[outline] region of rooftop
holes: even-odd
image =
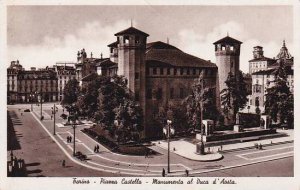
[[[119,32],[114,35],[116,36],[126,34],[138,34],[143,35],[147,37],[150,35],[146,33],[141,31],[142,30],[139,30],[133,27],[130,27],[126,29]]]
[[[262,61],[269,61],[274,62],[277,60],[270,58],[266,57],[262,57],[260,58],[256,58],[249,60],[249,62]]]
[[[242,42],[228,36],[225,37],[213,43],[214,44],[226,43],[227,44],[242,44]]]
[[[160,41],[156,41],[158,42],[154,42],[147,44],[146,57],[147,64],[151,64],[168,65],[182,67],[216,67],[216,65],[215,64],[203,59],[190,55],[171,45]]]

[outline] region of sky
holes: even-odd
[[[253,47],[259,45],[264,47],[264,56],[272,58],[276,56],[282,46],[282,42],[284,39],[290,52],[293,56],[293,6],[203,6],[199,5],[187,6],[165,6],[153,5],[145,6],[141,5],[115,6],[68,6],[8,6],[7,13],[7,41],[9,66],[10,62],[18,59],[24,68],[52,66],[57,62],[76,62],[77,56],[77,51],[83,48],[88,52],[88,57],[92,51],[94,57],[99,57],[102,52],[104,57],[109,57],[108,45],[116,40],[114,34],[129,27],[132,19],[133,26],[149,34],[148,42],[159,41],[167,42],[169,37],[169,43],[188,53],[201,58],[215,62],[215,55],[213,43],[227,35],[243,42],[241,48],[240,67],[243,72],[248,72],[248,61],[253,58]]]

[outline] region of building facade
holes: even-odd
[[[268,68],[272,67],[272,65],[276,63],[276,59],[272,58],[265,57],[263,53],[264,53],[263,48],[264,47],[259,46],[255,46],[253,52],[253,59],[249,60],[249,74],[253,74],[252,73],[268,69]]]
[[[63,99],[63,90],[68,81],[72,79],[76,79],[76,73],[75,64],[77,63],[65,62],[58,62],[60,63],[56,63],[55,67],[55,71],[57,75],[58,83],[58,101],[62,101]]]
[[[50,68],[46,67],[47,68],[37,70],[34,66],[29,70],[23,69],[19,62],[12,61],[10,66],[7,70],[8,77],[7,90],[8,88],[7,95],[7,99],[8,103],[22,103],[35,102],[40,101],[41,97],[44,102],[58,101],[58,86],[57,81],[58,81],[56,73],[54,68]]]
[[[127,81],[128,87],[143,110],[144,116],[144,123],[145,127],[144,134],[145,137],[154,137],[162,134],[162,126],[158,126],[155,122],[160,109],[165,109],[180,104],[192,91],[192,86],[195,79],[199,78],[201,72],[203,72],[206,87],[212,88],[216,91],[217,66],[209,61],[190,55],[167,43],[159,41],[147,43],[148,34],[133,27],[131,27],[115,34],[117,40],[107,46],[110,48],[110,58],[102,58],[94,61],[94,63],[95,69],[90,73],[96,73],[107,76],[112,76],[116,74],[125,76]],[[88,62],[92,63],[93,61],[81,62],[80,65],[81,74],[83,82],[89,78],[84,76],[87,71],[85,64]],[[83,60],[80,56],[78,60]]]
[[[289,52],[286,46],[285,41],[283,41],[283,43],[282,47],[274,60],[269,66],[267,63],[266,67],[258,71],[252,73],[252,94],[249,98],[249,105],[251,108],[251,110],[253,113],[257,104],[259,108],[263,113],[264,109],[264,105],[266,100],[266,97],[267,89],[275,85],[271,82],[275,80],[275,76],[274,72],[276,68],[280,66],[278,61],[281,59],[285,59],[285,63],[287,78],[287,85],[288,85],[291,92],[294,93],[294,71],[293,67],[294,63],[293,64],[294,60],[293,58]],[[252,62],[249,61],[251,65]]]

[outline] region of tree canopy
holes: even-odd
[[[78,81],[75,79],[70,79],[66,84],[63,90],[63,97],[62,104],[65,105],[71,105],[77,101],[80,90]]]
[[[247,100],[247,95],[249,95],[246,88],[246,84],[243,75],[241,71],[240,71],[235,75],[233,75],[230,71],[228,74],[227,80],[225,81],[227,88],[223,89],[220,93],[221,93],[221,105],[223,113],[229,120],[230,116],[234,119],[236,117],[234,117],[239,110],[240,109],[244,108],[247,104],[248,98]]]
[[[270,81],[271,87],[267,89],[266,99],[265,106],[265,112],[271,116],[272,120],[276,122],[279,120],[280,123],[284,123],[286,122],[290,125],[292,125],[294,116],[294,97],[289,88],[287,84],[287,76],[286,72],[288,68],[286,67],[284,59],[280,59],[279,61],[278,59],[279,65],[274,72],[274,81]]]

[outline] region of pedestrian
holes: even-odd
[[[223,147],[222,144],[220,147],[220,148],[222,152]]]
[[[64,159],[62,162],[62,167],[66,167],[65,166],[66,163]]]
[[[185,171],[186,175],[187,178],[189,176],[189,172],[187,169]]]
[[[70,142],[72,142],[72,136],[70,136]]]
[[[99,152],[99,148],[100,148],[98,144],[97,143],[96,147],[98,154]]]
[[[259,149],[262,150],[262,144],[260,142]]]
[[[98,151],[97,150],[97,146],[94,146],[94,152]]]
[[[69,143],[69,136],[67,136],[67,143]]]
[[[208,151],[210,154],[210,147],[208,147]]]
[[[52,114],[51,117],[51,121],[53,117],[53,116]]]
[[[162,173],[162,177],[165,177],[165,169],[163,167]]]

